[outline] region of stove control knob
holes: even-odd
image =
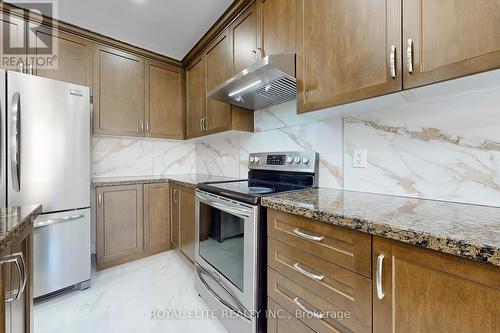
[[[254,163],[255,162],[255,158],[254,157],[250,157],[249,161],[250,163]]]
[[[293,157],[289,156],[287,158],[287,163],[289,163],[289,164],[293,162]]]
[[[294,162],[298,164],[301,162],[301,158],[299,157],[295,157]]]
[[[260,157],[256,156],[255,159],[255,163],[259,163],[260,161]]]
[[[307,157],[303,157],[302,160],[302,161],[304,164],[308,164],[309,163],[309,159]]]

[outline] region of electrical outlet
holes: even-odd
[[[352,161],[354,169],[355,168],[366,168],[367,166],[367,161],[366,163],[367,155],[367,150],[365,149],[355,149],[353,152],[353,161]]]

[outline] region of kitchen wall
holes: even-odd
[[[379,98],[303,115],[295,115],[295,101],[255,113],[256,134],[229,133],[205,138],[196,144],[196,172],[235,177],[246,177],[248,152],[313,149],[320,154],[320,168],[319,185],[325,187],[481,204],[500,206],[500,70]],[[367,149],[367,168],[352,168],[352,153],[354,149]]]
[[[94,136],[92,139],[93,153],[92,159],[94,177],[134,176],[176,174],[189,173],[195,173],[196,143],[185,141],[165,140],[138,138],[125,138],[101,136]]]

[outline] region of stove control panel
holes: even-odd
[[[249,169],[272,170],[306,172],[313,173],[317,171],[318,167],[319,157],[317,153],[312,151],[292,151],[288,152],[275,152],[251,153],[249,157]]]

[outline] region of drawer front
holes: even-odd
[[[273,299],[268,298],[268,308],[269,312],[267,322],[267,333],[314,333],[314,331],[303,323],[298,320],[294,316],[284,309],[277,303],[272,300]]]
[[[355,319],[370,327],[372,321],[372,281],[367,278],[308,253],[298,248],[293,247],[268,237],[268,266],[292,280],[296,283],[323,298],[328,302],[345,311],[349,311]]]
[[[367,325],[354,317],[352,313],[341,308],[309,290],[272,269],[268,267],[268,296],[289,312],[293,314],[298,319],[318,333],[347,332],[364,332],[368,333],[372,331],[371,325]]]
[[[270,209],[268,211],[268,236],[331,262],[345,268],[371,278],[371,235],[335,226],[298,216]]]

